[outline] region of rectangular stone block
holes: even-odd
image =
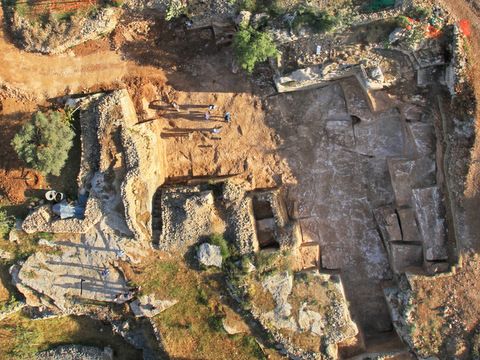
[[[416,223],[414,210],[410,208],[402,209],[397,210],[400,221],[401,229],[403,237],[403,241],[419,241],[421,240],[419,231]]]
[[[435,186],[426,188],[416,189],[413,190],[413,195],[416,217],[423,242],[425,260],[430,261],[447,260],[446,237],[446,233],[443,204],[439,187]]]
[[[391,266],[394,272],[399,273],[404,273],[408,268],[421,267],[423,262],[422,250],[422,246],[417,244],[398,242],[390,243],[391,253]]]

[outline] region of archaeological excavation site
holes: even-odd
[[[480,96],[480,4],[477,0],[68,0],[3,0],[0,13],[0,359],[78,360],[119,359],[219,360],[224,359],[371,360],[480,360],[480,130],[477,100]]]

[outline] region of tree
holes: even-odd
[[[12,141],[12,145],[20,158],[29,166],[46,174],[52,174],[58,176],[68,157],[68,153],[72,146],[75,133],[69,124],[65,121],[63,112],[50,112],[46,114],[41,112],[36,112],[33,116],[31,120],[23,126],[19,133],[16,134]]]
[[[233,43],[235,52],[238,60],[241,67],[249,73],[251,73],[257,63],[265,61],[270,57],[276,56],[278,52],[274,43],[270,35],[264,32],[260,32],[250,26],[238,31],[235,35],[234,41]]]
[[[167,7],[167,10],[165,16],[165,20],[170,21],[181,16],[181,15],[185,15],[187,12],[187,8],[186,3],[183,2],[183,0],[171,0]]]
[[[1,238],[5,237],[13,226],[14,224],[14,219],[13,217],[8,215],[6,211],[2,210],[0,210],[0,238]]]

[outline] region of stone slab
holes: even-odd
[[[396,214],[395,210],[389,207],[383,207],[374,210],[374,215],[378,225],[380,229],[381,234],[384,240],[389,241],[402,241],[402,234],[397,214]]]
[[[426,188],[416,189],[413,190],[413,197],[414,201],[416,218],[418,223],[423,242],[425,260],[430,261],[444,260],[448,259],[446,245],[446,228],[441,194],[439,188],[435,186]]]
[[[403,209],[399,209],[397,210],[400,221],[401,229],[403,237],[403,241],[420,241],[420,234],[416,223],[414,210],[411,208],[407,208]]]
[[[407,206],[407,207],[412,205],[412,189],[417,188],[430,186],[435,183],[435,177],[436,167],[433,158],[429,157],[425,157],[414,160],[399,158],[391,158],[387,160],[390,177],[395,196],[396,203],[398,207]]]
[[[391,262],[391,266],[394,272],[399,273],[404,273],[408,268],[415,267],[421,267],[423,262],[422,250],[422,246],[420,245],[409,243],[395,242],[390,244]]]

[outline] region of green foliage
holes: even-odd
[[[206,305],[208,304],[208,295],[205,290],[204,288],[198,288],[197,297],[197,301],[199,304]]]
[[[370,12],[373,12],[383,10],[387,8],[392,7],[395,5],[395,0],[371,0],[369,4],[367,5],[366,10]]]
[[[5,238],[5,237],[10,231],[14,224],[14,219],[11,215],[10,217],[5,210],[0,210],[0,238]]]
[[[72,18],[76,13],[75,11],[64,11],[66,12],[61,12],[53,14],[52,14],[55,19],[61,22],[70,22]]]
[[[171,0],[167,8],[166,14],[165,16],[165,20],[170,21],[178,17],[187,13],[187,8],[183,1],[179,0]]]
[[[19,301],[17,300],[13,294],[12,293],[9,300],[1,304],[0,305],[0,313],[3,313],[8,312],[13,310],[19,305]]]
[[[278,52],[272,39],[268,33],[257,31],[250,26],[237,32],[235,35],[233,43],[235,52],[240,65],[243,69],[249,73],[252,73],[256,64],[264,61],[271,57],[276,56]]]
[[[240,8],[243,10],[246,10],[252,12],[252,13],[256,11],[257,7],[257,1],[255,0],[242,0],[240,4]]]
[[[333,29],[338,23],[338,18],[332,15],[325,11],[317,11],[311,7],[302,7],[298,9],[297,14],[292,24],[292,28],[296,30],[297,29],[305,25],[309,26],[312,30],[318,33],[323,32],[327,32]]]
[[[216,332],[224,332],[223,324],[222,319],[223,321],[224,316],[220,314],[214,314],[209,317],[207,321],[210,328],[212,330]]]
[[[290,252],[286,251],[277,251],[271,252],[261,251],[256,254],[255,265],[257,269],[256,273],[260,278],[264,278],[270,275],[280,272],[289,271],[287,272],[292,273],[292,261]]]
[[[74,132],[70,125],[65,121],[64,114],[57,112],[52,112],[45,114],[41,112],[37,112],[28,123],[24,125],[20,132],[16,134],[12,141],[12,145],[18,155],[27,165],[44,173],[58,176],[68,157],[68,153],[73,144]]]
[[[209,244],[219,246],[220,248],[222,258],[224,261],[228,259],[231,255],[231,254],[228,242],[225,239],[221,234],[212,234],[209,239],[208,242]]]
[[[410,10],[408,11],[407,15],[412,18],[414,19],[421,20],[431,16],[431,9],[427,8],[424,8],[419,6],[415,6]]]
[[[12,358],[17,359],[34,359],[37,351],[36,347],[42,335],[38,329],[34,328],[30,328],[20,324],[13,327],[11,327],[7,330],[13,331],[13,341],[15,345],[8,353]]]
[[[402,28],[406,28],[410,25],[411,25],[409,20],[408,17],[401,15],[395,19],[395,21],[397,26]]]
[[[16,3],[15,6],[15,11],[19,16],[24,17],[29,13],[30,9],[28,3]]]
[[[256,359],[262,360],[266,359],[266,358],[262,350],[257,342],[253,336],[247,335],[243,337],[242,342],[243,346],[247,348],[251,349],[251,353],[255,356]]]

